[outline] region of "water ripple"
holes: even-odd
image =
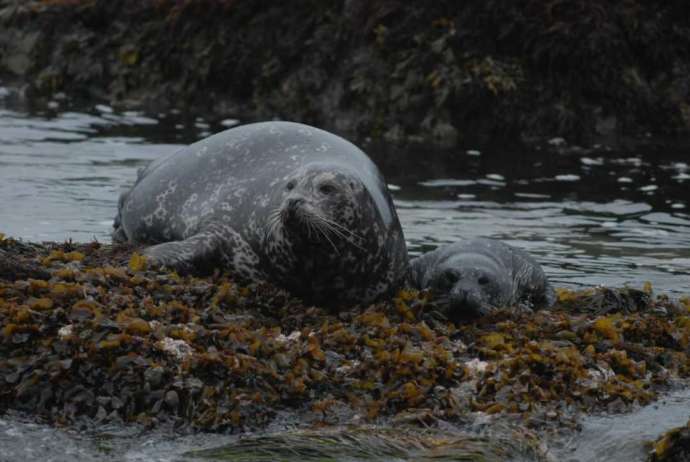
[[[390,184],[411,255],[416,255],[442,244],[479,236],[495,237],[532,252],[557,284],[569,286],[641,284],[649,280],[660,290],[681,293],[690,293],[690,216],[687,212],[687,181],[690,176],[686,153],[627,152],[553,158],[550,154],[483,150],[480,155],[417,151],[389,153],[371,148],[369,153],[381,167]],[[50,116],[34,115],[0,109],[0,232],[30,240],[99,240],[108,242],[118,194],[136,179],[136,170],[158,157],[180,149],[180,130],[198,129],[192,136],[239,123],[234,118],[214,124],[208,120],[173,121],[162,127],[160,120],[137,112],[118,113],[107,107],[98,107],[90,113],[68,112]]]

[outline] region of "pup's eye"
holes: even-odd
[[[334,193],[336,190],[335,186],[328,184],[324,184],[319,187],[320,194],[321,193],[327,195]]]
[[[480,276],[478,280],[478,283],[481,285],[485,285],[489,283],[489,278],[486,276]]]
[[[291,181],[287,183],[286,188],[287,190],[291,190],[294,189],[295,185],[295,181]]]
[[[451,285],[455,283],[459,280],[459,275],[454,272],[450,271],[448,271],[444,273],[444,280],[447,284]]]

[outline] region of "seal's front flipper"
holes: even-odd
[[[219,247],[214,236],[209,236],[202,233],[193,236],[185,240],[162,243],[145,249],[143,253],[147,258],[149,263],[154,267],[166,267],[182,274],[195,273],[207,274],[212,272],[214,268],[222,268]]]
[[[223,226],[214,226],[184,240],[163,243],[147,248],[143,252],[153,266],[164,266],[183,274],[193,273],[200,274],[210,274],[216,269],[223,271],[227,270],[235,276],[249,280],[256,281],[265,279],[258,269],[259,259],[248,244],[232,228]]]
[[[530,287],[521,298],[521,301],[534,309],[547,309],[553,306],[557,300],[557,296],[554,290],[544,274],[537,275],[542,279],[541,283],[535,287]]]

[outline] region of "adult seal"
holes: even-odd
[[[470,318],[490,313],[501,307],[510,307],[525,310],[548,307],[555,303],[556,297],[553,289],[540,265],[525,251],[496,240],[484,238],[478,238],[442,246],[411,261],[407,280],[411,286],[418,289],[430,289],[437,302],[452,319]]]
[[[331,305],[368,303],[393,290],[401,284],[408,266],[407,250],[399,221],[386,185],[379,171],[366,154],[349,142],[335,135],[313,127],[291,122],[264,122],[236,127],[206,138],[152,163],[140,172],[134,186],[120,197],[113,241],[154,244],[143,251],[151,263],[184,272],[207,273],[219,267],[244,282],[265,281],[286,289],[306,302]]]

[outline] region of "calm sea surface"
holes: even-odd
[[[649,280],[658,291],[690,294],[690,147],[639,149],[633,152],[602,152],[595,154],[561,154],[543,151],[524,152],[510,146],[479,151],[475,149],[444,151],[417,148],[404,151],[388,147],[365,146],[365,150],[378,163],[390,186],[412,255],[455,240],[478,236],[497,237],[532,252],[557,286],[625,285],[640,286]],[[0,107],[0,233],[32,241],[109,241],[118,194],[134,182],[138,168],[189,143],[238,123],[231,119],[212,123],[201,119],[184,119],[177,113],[152,116],[133,112],[117,113],[102,105],[83,112],[18,112]]]

